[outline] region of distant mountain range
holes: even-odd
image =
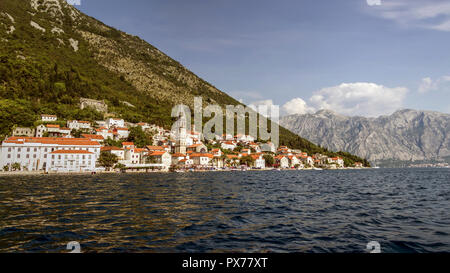
[[[445,161],[450,162],[450,115],[438,112],[409,110],[400,110],[389,116],[381,116],[377,118],[353,117],[344,116],[328,110],[321,110],[314,114],[292,115],[281,118],[280,124],[295,133],[315,143],[332,150],[340,150],[352,153],[364,158],[368,158],[371,162],[381,166],[392,165],[401,165],[405,166],[421,162],[440,162]]]

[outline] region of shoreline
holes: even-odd
[[[169,173],[194,173],[217,172],[236,172],[259,171],[317,171],[328,170],[332,171],[345,170],[360,170],[377,169],[375,168],[346,168],[342,169],[323,169],[319,170],[311,169],[254,169],[242,170],[238,169],[222,170],[200,170],[175,172],[165,171],[138,172],[131,172],[109,171],[97,172],[94,174],[90,172],[58,172],[44,173],[43,171],[9,172],[0,172],[0,177],[17,176],[51,176],[74,175],[87,175],[92,176],[106,174],[136,174]]]

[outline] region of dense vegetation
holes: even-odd
[[[0,12],[7,12],[14,17],[15,32],[7,34],[7,26],[12,24],[6,16],[0,16],[0,140],[9,134],[14,126],[32,126],[41,114],[55,114],[61,119],[97,120],[103,118],[103,114],[91,109],[80,110],[78,105],[80,98],[87,98],[103,100],[107,103],[109,112],[130,122],[147,122],[170,128],[173,122],[170,115],[174,100],[164,100],[150,92],[139,91],[132,82],[127,81],[127,75],[113,72],[100,64],[95,58],[99,50],[91,47],[74,27],[74,23],[69,16],[64,16],[62,28],[64,33],[56,35],[50,31],[42,32],[29,25],[31,20],[37,21],[41,26],[49,30],[54,26],[52,16],[42,12],[32,16],[28,1],[2,0],[0,4]],[[83,22],[77,25],[78,30],[86,31],[111,39],[119,52],[130,55],[149,66],[155,75],[164,79],[177,92],[203,97],[205,103],[217,103],[221,105],[238,105],[237,101],[196,76],[176,62],[166,56],[137,53],[144,47],[149,50],[157,49],[138,38],[107,27],[94,19],[83,15]],[[305,151],[311,154],[322,153],[332,156],[339,155],[323,149],[283,128],[280,128],[280,144]],[[349,166],[355,161],[368,162],[349,154],[341,153]],[[148,143],[139,132],[132,132],[141,146]],[[79,43],[77,52],[68,44],[68,38],[75,38]],[[189,86],[183,78],[195,77],[195,84]],[[174,66],[177,71],[183,71],[179,76],[169,73]],[[159,84],[153,87],[159,91],[164,88]],[[96,24],[103,27],[95,27]]]

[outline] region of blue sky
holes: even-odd
[[[438,111],[450,113],[450,1],[432,0],[290,0],[269,1],[263,0],[120,0],[83,0],[77,8],[109,25],[144,39],[223,91],[248,104],[278,104],[285,114],[313,112],[325,108],[349,115],[377,116],[383,114],[389,114],[400,108],[409,108]]]

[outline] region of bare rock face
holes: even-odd
[[[377,118],[351,117],[343,116],[328,110],[322,110],[314,114],[284,116],[280,121],[281,125],[301,136],[329,149],[346,151],[368,159],[374,163],[386,160],[415,161],[420,160],[439,160],[450,156],[450,115],[431,111],[401,110],[389,116],[381,116]]]

